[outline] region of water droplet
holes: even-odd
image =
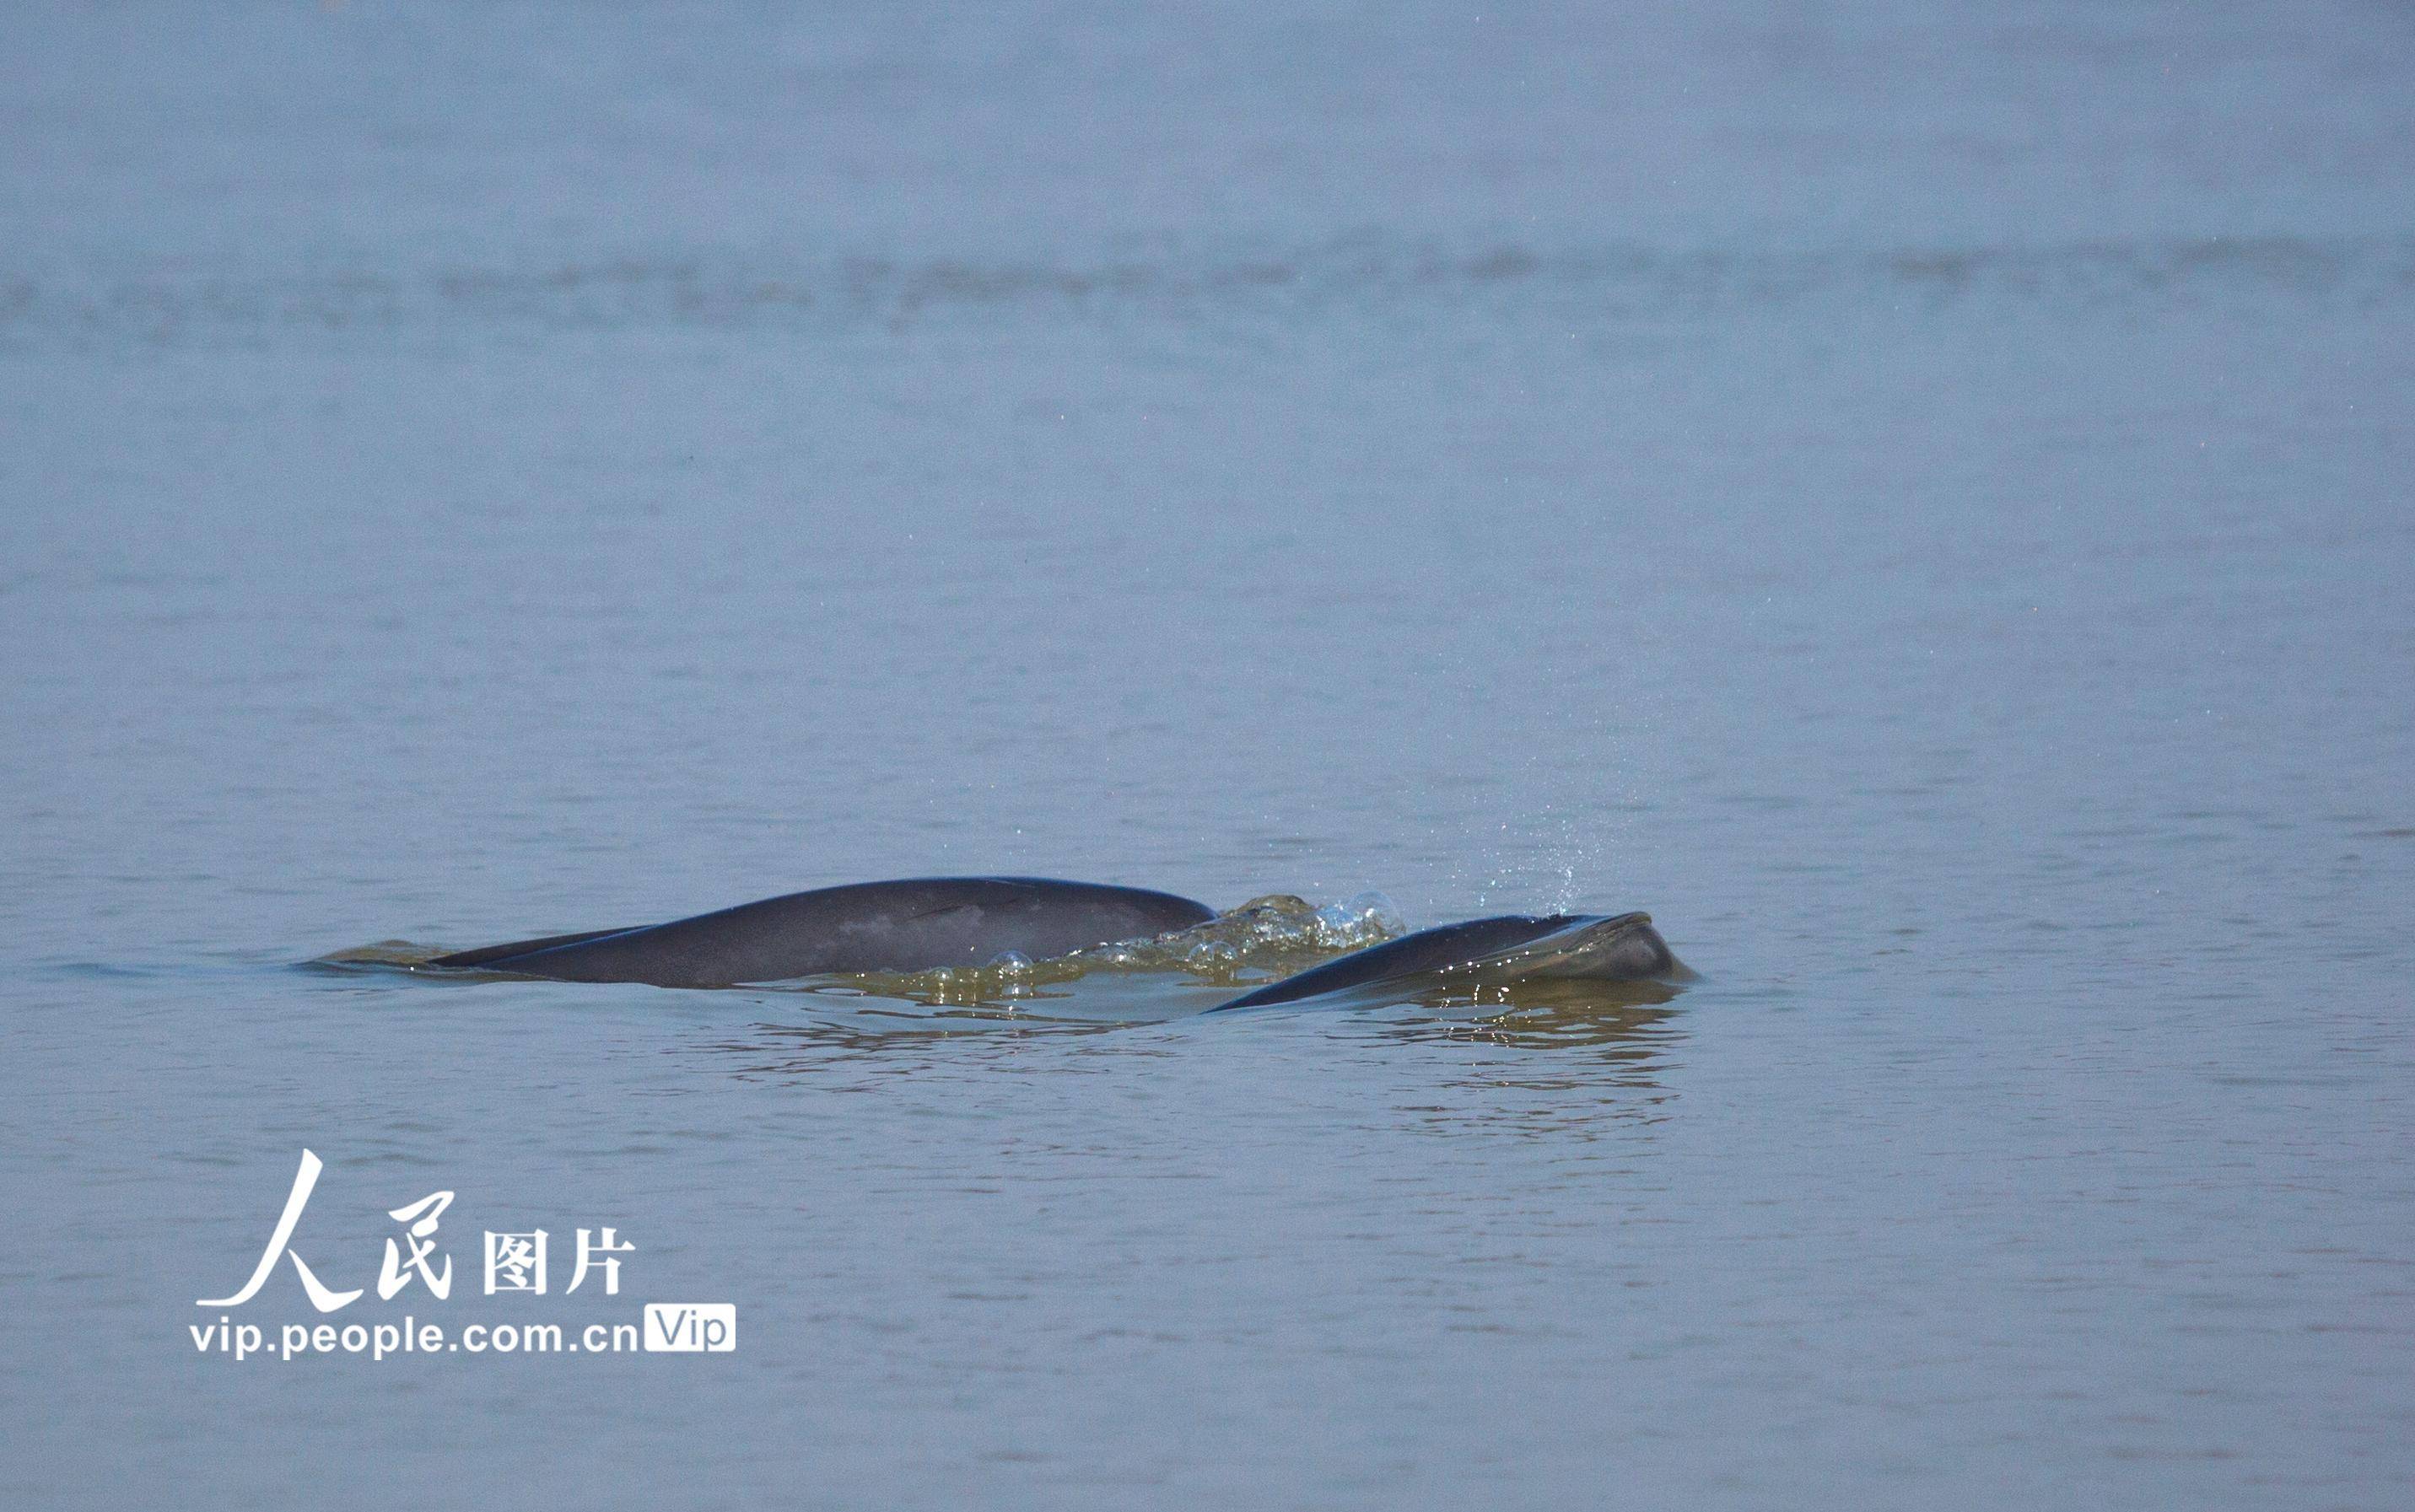
[[[1370,890],[1354,895],[1342,905],[1358,917],[1362,924],[1379,939],[1405,934],[1408,930],[1405,916],[1397,904],[1382,891]]]
[[[1239,952],[1230,942],[1209,938],[1192,946],[1186,958],[1187,964],[1195,970],[1210,973],[1227,968],[1239,960]]]

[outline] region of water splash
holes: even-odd
[[[1096,973],[1176,973],[1201,984],[1238,987],[1278,979],[1341,954],[1404,935],[1408,924],[1400,907],[1383,892],[1368,891],[1321,907],[1291,893],[1260,896],[1190,928],[1150,937],[1109,943],[1036,963],[1012,951],[982,967],[857,975],[844,979],[849,987],[875,996],[905,998],[939,1006],[964,1006],[1034,996]]]

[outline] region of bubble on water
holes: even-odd
[[[1240,951],[1229,941],[1210,938],[1199,941],[1186,953],[1185,964],[1194,971],[1204,975],[1212,975],[1230,970],[1240,960]]]
[[[998,980],[1003,996],[1010,999],[1025,997],[1031,994],[1036,972],[1033,959],[1024,952],[1011,949],[995,954],[987,964],[985,970]]]
[[[1405,920],[1398,906],[1386,894],[1369,890],[1339,903],[1326,905],[1315,911],[1316,942],[1327,949],[1357,951],[1406,932]]]
[[[1397,936],[1409,932],[1405,915],[1396,903],[1382,891],[1371,890],[1355,894],[1342,905],[1358,916],[1363,928],[1379,939]]]

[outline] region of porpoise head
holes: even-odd
[[[1404,984],[1423,982],[1436,991],[1545,981],[1600,982],[1691,980],[1693,974],[1678,963],[1644,913],[1612,916],[1503,916],[1440,926],[1359,951],[1261,987],[1208,1011],[1257,1007],[1318,997],[1399,991]]]
[[[1488,978],[1522,980],[1633,981],[1650,979],[1683,981],[1694,975],[1677,960],[1645,912],[1632,912],[1616,916],[1559,916],[1557,928],[1470,963],[1475,973]]]

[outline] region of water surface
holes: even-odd
[[[2415,1498],[2408,922],[2415,893],[2415,28],[2385,5],[1565,9],[801,10],[29,7],[0,52],[0,898],[1,1494],[10,1505],[851,1505],[2389,1507]],[[455,944],[661,919],[812,885],[970,871],[1093,876],[1205,898],[1388,891],[1419,925],[1487,912],[1644,908],[1703,980],[1669,1001],[1193,1015],[1217,991],[1162,976],[1054,1016],[817,994],[428,981],[295,967],[385,937]],[[365,1298],[338,1319],[615,1321],[640,1300],[734,1301],[742,1343],[730,1355],[225,1359],[185,1333],[254,1264],[304,1146],[327,1161],[299,1244],[333,1285],[369,1286],[392,1208],[443,1188],[456,1293]],[[480,1231],[612,1225],[636,1244],[618,1301],[474,1295]],[[315,1323],[289,1268],[245,1312]]]

